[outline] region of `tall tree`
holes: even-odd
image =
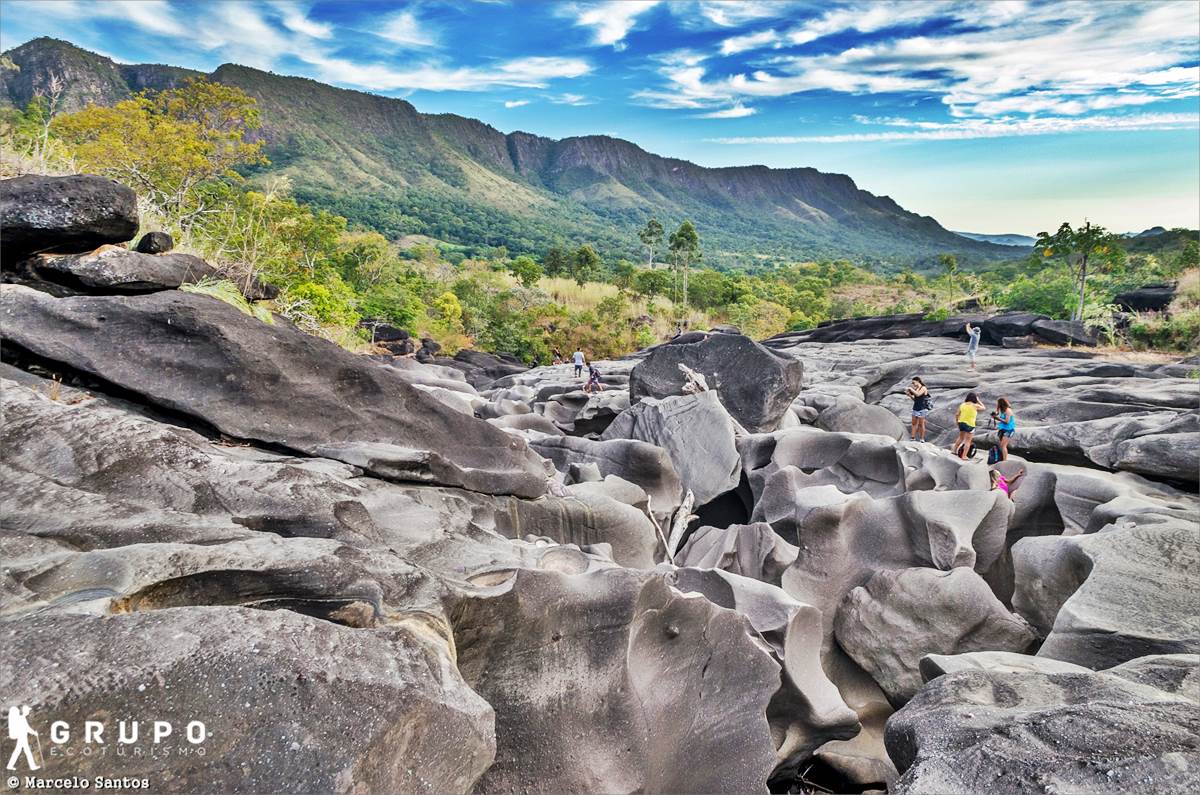
[[[668,243],[674,266],[682,276],[682,305],[687,306],[689,272],[691,263],[701,258],[701,252],[698,234],[691,220],[684,220],[677,230],[670,235]]]
[[[588,281],[596,280],[602,264],[600,257],[590,245],[584,244],[574,254],[572,265],[572,275],[577,284],[582,287]]]
[[[643,229],[638,232],[638,237],[642,244],[646,247],[648,256],[648,263],[647,267],[654,268],[654,258],[658,248],[661,244],[664,233],[664,229],[661,223],[655,218],[650,218]]]
[[[568,256],[560,247],[553,247],[546,254],[543,259],[543,268],[547,276],[554,277],[558,277],[564,275],[570,268],[570,261]]]
[[[525,288],[532,288],[543,275],[543,269],[529,255],[522,255],[517,257],[509,263],[509,270]]]
[[[1042,232],[1038,234],[1034,250],[1044,258],[1055,257],[1063,260],[1071,270],[1078,290],[1078,301],[1072,312],[1072,320],[1081,320],[1084,311],[1086,283],[1090,268],[1099,269],[1109,267],[1119,259],[1123,252],[1118,243],[1119,238],[1107,231],[1104,227],[1085,221],[1085,225],[1075,230],[1065,221],[1054,235]]]

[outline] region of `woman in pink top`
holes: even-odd
[[[997,470],[993,469],[989,471],[991,490],[1001,490],[1012,500],[1012,493],[1015,489],[1017,481],[1025,474],[1024,469],[1019,470],[1011,481],[1007,480],[1003,474]]]

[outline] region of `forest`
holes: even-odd
[[[256,101],[237,87],[195,79],[176,89],[143,93],[110,106],[58,113],[54,96],[38,96],[23,110],[6,110],[0,121],[3,174],[95,172],[122,181],[139,193],[144,230],[169,231],[182,249],[206,257],[233,281],[256,278],[281,288],[268,309],[351,350],[370,350],[373,330],[381,322],[438,342],[448,354],[467,347],[511,353],[529,362],[549,362],[553,351],[583,348],[596,358],[620,356],[684,330],[731,323],[756,339],[845,317],[912,312],[943,319],[964,307],[1004,308],[1082,320],[1097,330],[1106,345],[1178,351],[1196,350],[1200,336],[1200,250],[1194,230],[1168,230],[1150,237],[1124,238],[1092,224],[1051,219],[1030,255],[1009,262],[961,266],[953,253],[940,256],[937,271],[882,269],[869,260],[838,257],[836,243],[820,261],[790,261],[786,255],[740,267],[706,268],[704,219],[685,220],[673,229],[650,217],[633,240],[604,228],[588,239],[567,240],[552,228],[497,211],[481,215],[478,208],[415,190],[397,193],[394,202],[294,189],[287,178],[263,176],[264,144],[251,136],[261,123]],[[1123,314],[1112,303],[1117,293],[1162,280],[1179,282],[1174,304],[1163,313]],[[468,246],[447,242],[462,225],[494,230],[493,244]],[[521,240],[519,252],[499,242]],[[220,296],[220,285],[200,285]]]

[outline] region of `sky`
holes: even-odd
[[[48,34],[126,63],[170,63],[210,72],[227,61],[408,100],[423,112],[451,112],[480,119],[505,132],[522,130],[552,137],[605,133],[627,139],[650,151],[710,166],[812,167],[850,175],[859,186],[960,231],[1032,234],[1086,218],[1123,233],[1160,225],[1200,227],[1200,2],[1036,1],[722,2],[710,0],[570,2],[455,0],[451,2],[294,2],[287,0],[98,0],[0,0],[0,50]]]

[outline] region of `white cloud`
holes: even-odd
[[[757,109],[745,106],[740,103],[736,103],[731,107],[726,109],[714,111],[697,115],[697,118],[724,119],[741,118],[753,115],[757,112]]]
[[[772,29],[728,38],[721,42],[720,51],[722,55],[730,55],[771,46],[777,48],[782,45],[783,41],[776,31]]]
[[[764,144],[852,143],[924,140],[950,140],[1038,135],[1061,133],[1105,131],[1138,131],[1192,129],[1200,129],[1200,116],[1183,113],[1162,113],[1116,116],[1066,117],[1051,117],[1020,119],[971,119],[944,123],[926,122],[913,124],[905,120],[898,120],[901,127],[919,126],[920,129],[832,135],[733,137],[705,139],[710,142],[729,145]],[[881,124],[888,120],[871,120]]]
[[[590,72],[591,66],[582,59],[554,57],[526,57],[503,62],[487,67],[454,67],[431,62],[410,67],[399,68],[381,64],[360,63],[314,51],[296,55],[317,69],[319,80],[375,90],[423,89],[433,91],[481,91],[496,87],[545,88],[554,79],[579,77]]]
[[[638,17],[658,4],[659,0],[609,0],[604,2],[577,9],[575,25],[593,27],[593,42],[598,45],[610,45],[621,49],[625,38],[635,25]]]
[[[833,52],[806,54],[787,53],[759,59],[754,70],[729,74],[711,73],[701,58],[687,63],[663,62],[658,70],[665,83],[635,93],[636,100],[655,107],[712,109],[750,98],[780,97],[820,90],[854,94],[917,92],[940,98],[954,118],[999,117],[1014,113],[1071,116],[1200,95],[1200,68],[1182,65],[1200,60],[1200,50],[1195,33],[1200,24],[1200,5],[1190,0],[1150,4],[1094,3],[952,3],[930,0],[901,3],[861,3],[836,7],[784,32],[774,29],[733,36],[720,43],[720,52],[727,55],[769,47],[801,46],[818,38],[850,29],[861,32],[898,31],[896,35]],[[937,35],[910,35],[903,32],[933,19],[942,21]]]
[[[699,11],[699,17],[718,27],[735,28],[757,21],[785,16],[790,12],[795,4],[778,0],[706,0],[699,3],[695,10]],[[673,3],[671,7],[681,14],[686,14],[688,18],[694,18],[694,11],[690,4]]]
[[[564,93],[559,95],[548,97],[550,101],[556,104],[562,104],[574,106],[582,106],[594,104],[594,102],[582,95],[571,93]]]
[[[424,29],[412,11],[405,10],[394,14],[384,19],[381,25],[374,31],[380,36],[392,42],[409,47],[427,47],[434,46],[438,43],[432,33]]]
[[[278,0],[271,4],[276,10],[279,15],[281,23],[289,30],[295,33],[313,38],[325,40],[332,38],[334,34],[333,25],[309,19],[306,10],[289,0]]]
[[[510,109],[524,106],[530,104],[530,100],[511,100],[503,102],[504,107]]]

